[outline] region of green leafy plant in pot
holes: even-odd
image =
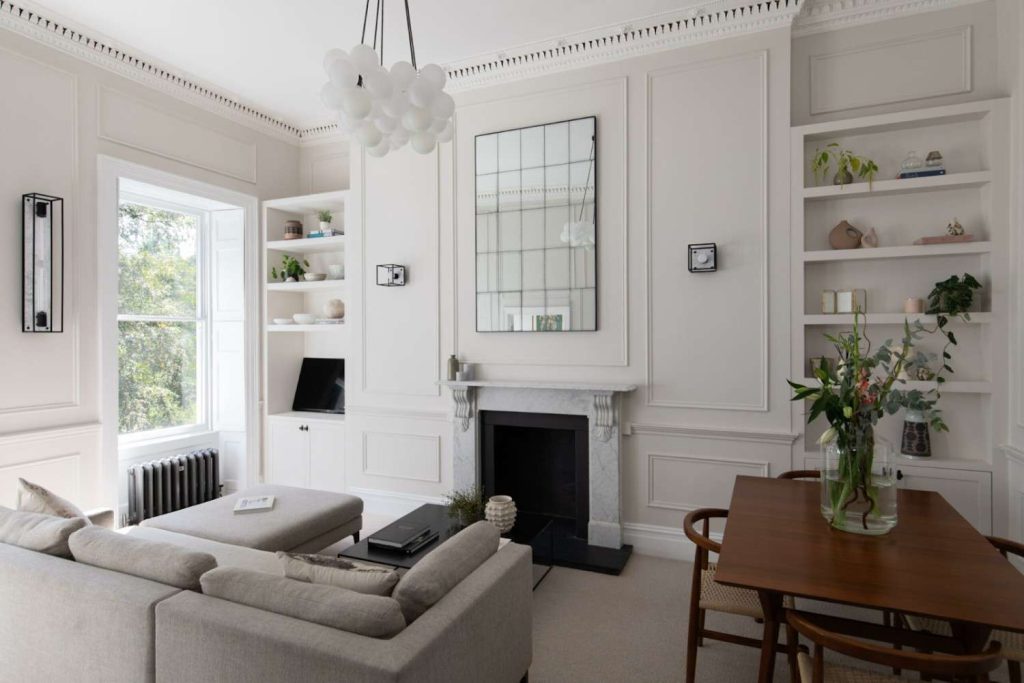
[[[328,229],[333,219],[333,215],[331,211],[327,210],[320,210],[318,213],[319,226],[321,230]]]
[[[485,507],[482,489],[476,485],[444,495],[449,516],[457,521],[459,525],[464,527],[484,519]]]
[[[283,281],[298,280],[305,274],[306,270],[310,265],[308,261],[304,259],[301,263],[295,258],[285,254],[282,258],[282,264],[280,272],[276,267],[271,267],[271,277],[275,280],[279,279]]]
[[[812,371],[818,386],[810,386],[788,381],[794,392],[793,400],[809,401],[808,424],[823,416],[829,425],[819,440],[823,454],[821,511],[832,527],[846,531],[876,535],[886,533],[897,524],[895,473],[890,459],[891,448],[874,434],[879,419],[903,409],[919,411],[935,431],[949,431],[936,406],[947,373],[952,373],[950,349],[957,344],[954,334],[945,328],[951,318],[970,319],[967,310],[973,302],[973,290],[981,286],[971,275],[939,282],[929,299],[937,301],[931,308],[940,307],[935,327],[929,328],[919,321],[904,321],[903,334],[898,344],[889,338],[875,350],[863,324],[864,314],[858,310],[854,314],[852,331],[824,335],[837,351],[838,362],[832,364],[825,358]],[[927,362],[928,356],[914,348],[925,336],[941,332],[947,339],[942,351],[943,362],[935,377],[935,387],[926,391],[906,388],[905,372],[910,374]]]
[[[812,162],[812,167],[817,184],[820,184],[831,168],[831,163],[835,161],[837,170],[833,179],[833,184],[843,186],[854,182],[854,175],[867,181],[871,190],[872,183],[879,170],[877,164],[867,157],[856,155],[850,150],[844,149],[837,143],[833,142],[822,148],[816,149]]]

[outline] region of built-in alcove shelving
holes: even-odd
[[[932,459],[901,461],[912,487],[939,490],[984,532],[991,529],[993,449],[1006,424],[1000,408],[1007,402],[1007,257],[1009,228],[1008,205],[1008,103],[1001,99],[800,126],[792,129],[792,247],[793,321],[791,377],[810,384],[810,358],[835,353],[823,335],[851,329],[853,315],[821,313],[822,290],[866,290],[868,335],[875,345],[902,336],[904,319],[935,327],[935,316],[902,313],[905,298],[925,298],[936,282],[955,274],[971,273],[984,284],[969,321],[951,323],[960,343],[953,352],[954,373],[943,386],[940,407],[951,432],[932,435]],[[859,180],[845,186],[831,185],[831,175],[819,185],[810,166],[816,150],[832,142],[876,161],[881,169],[872,184]],[[817,440],[826,427],[823,419],[807,426],[804,403],[793,403],[793,425],[801,434],[794,448],[794,467],[816,464],[820,458]],[[830,230],[843,219],[864,231],[875,227],[881,243],[877,248],[832,250],[828,240]],[[922,158],[931,150],[941,150],[947,175],[903,180],[895,178],[902,160],[912,151]],[[924,245],[913,244],[920,237],[942,235],[954,217],[976,238],[971,242]],[[899,451],[902,415],[885,417],[877,431]],[[941,354],[942,339],[936,335],[923,341],[922,350]],[[929,391],[935,382],[910,381],[902,388]]]

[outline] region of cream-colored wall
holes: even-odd
[[[6,30],[0,30],[0,81],[3,85],[5,105],[0,108],[0,154],[6,169],[0,176],[0,192],[12,217],[23,193],[37,191],[65,197],[67,303],[64,334],[24,334],[20,332],[20,220],[6,220],[0,259],[4,295],[0,297],[0,379],[0,505],[13,503],[13,483],[19,475],[36,480],[85,505],[116,503],[113,464],[117,454],[100,452],[100,423],[117,418],[101,414],[97,286],[97,155],[111,156],[263,198],[296,194],[299,189],[299,147],[163,94]]]

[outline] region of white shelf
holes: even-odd
[[[268,414],[267,418],[278,418],[299,420],[306,421],[315,421],[337,423],[343,423],[345,420],[345,414],[326,413],[302,411],[287,411],[285,412]]]
[[[823,262],[904,258],[932,257],[967,254],[979,254],[990,253],[993,245],[988,241],[968,242],[927,245],[912,245],[889,247],[804,251],[803,256],[804,262]]]
[[[871,325],[882,325],[893,324],[902,326],[905,320],[913,321],[918,320],[927,325],[936,323],[936,315],[893,313],[869,313],[862,315],[862,322]],[[853,314],[807,314],[803,316],[803,325],[810,326],[853,325]],[[979,312],[971,313],[969,321],[963,321],[958,318],[950,318],[950,324],[989,324],[992,320],[992,313]]]
[[[978,172],[958,173],[919,178],[888,180],[877,180],[870,184],[866,182],[858,182],[840,186],[833,185],[804,188],[803,194],[806,201],[866,197],[871,196],[901,194],[941,190],[979,187],[992,181],[991,171],[976,171]]]
[[[270,241],[266,243],[266,250],[291,253],[310,253],[336,251],[345,250],[345,235],[338,235],[329,237]]]
[[[272,282],[265,285],[267,291],[298,293],[319,291],[340,290],[345,288],[345,280],[324,280],[311,282],[304,281],[291,283],[285,282]]]
[[[942,394],[990,394],[992,390],[992,383],[987,381],[951,381],[944,382],[941,390]],[[937,383],[933,381],[907,381],[902,383],[897,381],[893,387],[904,391],[916,390],[927,392],[936,388]],[[807,386],[819,386],[816,378],[803,378],[801,383]]]
[[[267,324],[266,327],[267,332],[291,332],[295,333],[300,332],[335,332],[344,329],[344,323],[333,323],[329,324]]]
[[[348,195],[348,190],[342,190],[315,194],[269,200],[263,201],[263,207],[298,214],[313,214],[325,209],[334,212],[343,211]]]

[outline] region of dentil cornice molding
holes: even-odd
[[[872,23],[905,16],[983,2],[987,0],[805,0],[801,13],[794,23],[792,34],[796,37]]]

